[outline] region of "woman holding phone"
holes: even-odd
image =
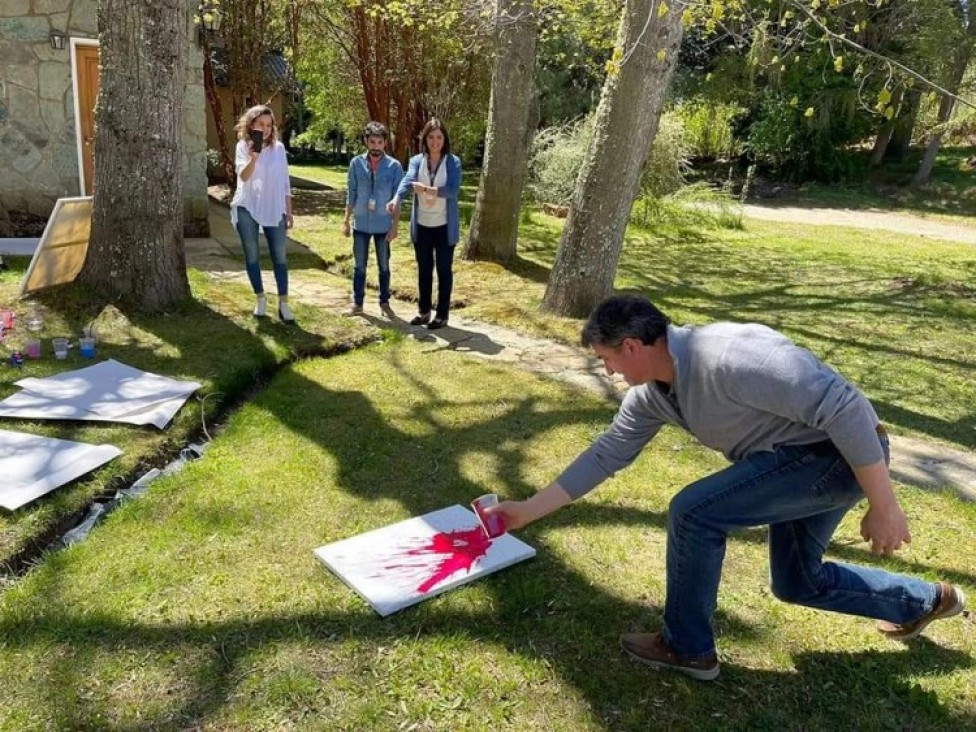
[[[402,198],[410,191],[413,196],[410,224],[410,230],[418,268],[418,315],[411,320],[411,325],[425,325],[432,330],[447,326],[453,283],[453,261],[454,249],[459,240],[459,214],[458,197],[461,181],[461,163],[458,157],[450,153],[450,139],[446,129],[439,119],[431,118],[425,125],[420,136],[422,154],[412,157],[395,196],[386,207],[392,213],[396,211]],[[438,294],[435,317],[431,320],[433,277],[435,267],[438,280]]]
[[[262,104],[249,109],[242,115],[235,128],[238,134],[235,159],[237,186],[231,205],[231,218],[239,235],[244,253],[246,271],[257,300],[253,313],[255,317],[265,317],[267,305],[259,261],[259,228],[263,229],[268,242],[278,294],[278,316],[283,323],[292,324],[296,321],[288,305],[288,274],[286,260],[287,229],[293,226],[291,189],[285,147],[278,139],[277,129],[272,109]]]

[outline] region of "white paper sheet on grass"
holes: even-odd
[[[68,482],[84,475],[121,454],[122,450],[110,445],[93,445],[22,433],[0,430],[0,506],[12,511]]]
[[[151,423],[158,428],[165,427],[190,395],[202,386],[197,382],[177,380],[143,371],[110,359],[100,363],[42,379],[27,378],[14,382],[24,390],[0,402],[0,416],[33,419],[65,419],[122,422],[142,425]]]
[[[459,504],[314,549],[315,556],[370,604],[379,615],[385,616],[536,555],[535,549],[509,534],[493,539],[485,539],[489,544],[486,551],[467,569],[463,562],[444,567],[451,555],[429,551],[436,535],[448,535],[480,530],[480,525],[474,513]],[[455,545],[463,552],[466,547]],[[449,571],[456,566],[458,571]]]

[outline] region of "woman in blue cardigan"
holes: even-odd
[[[421,132],[422,154],[411,157],[407,170],[394,197],[387,206],[388,211],[395,215],[404,196],[412,189],[413,196],[410,223],[410,231],[418,268],[418,315],[411,320],[411,325],[426,325],[431,330],[444,327],[448,322],[453,280],[452,270],[454,249],[459,240],[459,216],[458,197],[461,180],[461,163],[458,157],[450,153],[450,142],[447,130],[437,118],[431,118]],[[433,277],[436,268],[438,283],[438,296],[435,315],[431,320]]]

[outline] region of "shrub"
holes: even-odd
[[[593,115],[546,128],[535,134],[530,155],[528,191],[533,200],[568,206],[575,190],[579,171],[582,165],[592,132]]]
[[[674,112],[682,122],[688,153],[692,158],[713,159],[730,159],[739,155],[743,149],[741,143],[735,139],[734,130],[736,122],[747,110],[737,104],[711,101],[699,98],[677,103],[674,108]]]
[[[583,163],[592,133],[594,114],[577,120],[543,129],[535,136],[530,157],[528,190],[533,199],[539,202],[569,205],[576,189],[579,171]],[[641,195],[661,195],[675,191],[683,185],[687,153],[681,121],[674,113],[668,112],[662,116],[656,138],[641,178],[640,187]]]

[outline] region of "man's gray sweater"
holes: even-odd
[[[697,327],[668,327],[668,348],[674,363],[674,381],[671,387],[653,382],[630,388],[611,426],[556,479],[574,500],[634,461],[642,449],[665,423],[679,425],[693,434],[703,444],[722,452],[731,462],[739,461],[753,453],[776,450],[779,446],[811,444],[830,440],[853,468],[872,464],[885,459],[876,432],[879,419],[870,403],[859,390],[809,352],[768,327],[755,324],[718,323]]]

